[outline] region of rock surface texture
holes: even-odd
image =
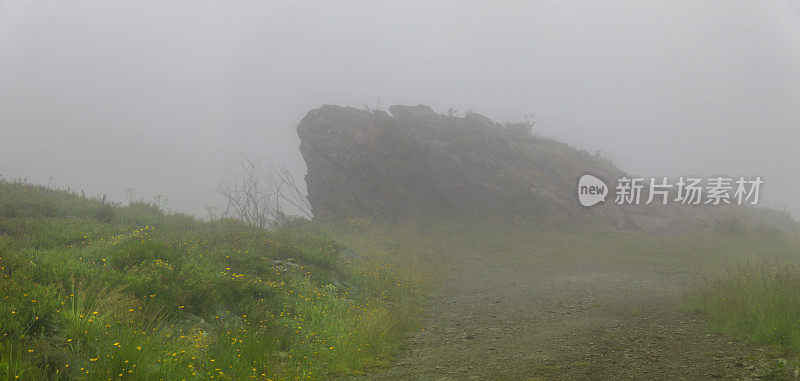
[[[326,105],[308,112],[296,129],[301,140],[300,150],[309,169],[305,179],[315,218],[340,219],[356,216],[382,218],[435,213],[519,215],[528,218],[546,218],[554,213],[578,221],[601,221],[625,228],[655,230],[706,225],[726,216],[741,216],[774,222],[780,213],[743,207],[661,206],[620,206],[613,203],[615,180],[625,174],[609,160],[551,139],[532,136],[517,124],[502,125],[474,112],[462,117],[438,114],[426,106],[391,106],[388,111],[369,111],[348,107]],[[606,202],[592,207],[582,207],[577,200],[577,181],[582,174],[591,174],[604,180],[610,189]]]

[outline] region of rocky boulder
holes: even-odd
[[[604,158],[551,139],[532,136],[516,125],[501,125],[479,114],[469,113],[462,117],[438,114],[427,106],[391,106],[387,112],[326,105],[308,112],[296,128],[301,141],[300,149],[308,169],[306,180],[309,198],[316,218],[341,219],[356,216],[386,218],[435,213],[518,215],[527,218],[545,218],[554,214],[576,220],[600,220],[621,227],[655,230],[678,226],[706,225],[742,208],[659,206],[621,207],[611,202],[587,208],[580,205],[577,199],[577,181],[582,174],[588,173],[605,180],[610,185],[625,173]]]

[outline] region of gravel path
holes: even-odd
[[[717,335],[709,334],[705,323],[690,314],[678,311],[682,289],[690,280],[687,276],[657,272],[644,267],[603,264],[557,265],[531,267],[511,266],[488,266],[475,262],[467,265],[437,294],[432,297],[423,317],[423,329],[409,333],[407,347],[393,367],[367,375],[368,379],[380,380],[411,379],[435,380],[504,379],[731,379],[754,378],[768,372],[775,360],[767,360],[762,349]],[[794,374],[785,369],[777,374],[780,379]]]

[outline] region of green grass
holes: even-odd
[[[442,252],[454,253],[491,265],[534,265],[591,261],[648,266],[654,269],[673,272],[692,273],[724,270],[727,265],[735,263],[745,263],[751,260],[770,260],[780,262],[800,264],[800,237],[789,234],[782,234],[756,226],[735,234],[717,231],[714,227],[677,233],[652,233],[641,231],[616,229],[600,223],[596,225],[573,225],[552,221],[527,221],[519,219],[481,218],[436,220],[418,220],[408,223],[403,227],[391,227],[391,235],[405,239],[417,236],[416,240],[421,242],[427,240],[438,246]]]
[[[733,266],[723,273],[704,280],[686,293],[685,302],[688,309],[706,314],[709,318],[713,330],[735,337],[762,344],[772,344],[782,350],[794,353],[800,353],[800,266],[789,264],[778,264],[762,262],[755,262]]]
[[[323,225],[299,220],[268,232],[230,220],[207,222],[179,214],[169,214],[142,200],[123,206],[41,186],[0,181],[0,379],[63,379],[86,378],[166,379],[317,379],[363,373],[367,368],[389,364],[402,345],[403,332],[410,329],[427,292],[446,280],[448,272],[469,260],[494,265],[525,265],[595,261],[642,265],[665,271],[713,274],[687,294],[687,307],[708,314],[715,330],[797,352],[800,333],[800,240],[768,229],[729,225],[679,234],[658,234],[560,222],[557,218],[529,222],[518,218],[417,218],[390,224],[356,217],[337,225]],[[726,266],[754,260],[769,261],[786,265],[742,265],[719,275]]]
[[[183,215],[165,213],[155,206],[141,201],[122,206],[40,186],[0,181],[0,379],[60,379],[87,378],[168,379],[196,378],[215,379],[316,379],[359,372],[369,367],[386,364],[402,344],[402,335],[411,325],[430,279],[429,264],[422,269],[420,255],[434,256],[429,248],[407,257],[396,255],[412,246],[414,241],[382,244],[378,238],[367,238],[364,229],[322,227],[302,220],[269,232],[228,220],[205,222]]]

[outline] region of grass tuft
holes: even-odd
[[[743,338],[755,343],[773,344],[782,349],[798,353],[800,349],[800,266],[789,264],[777,264],[762,262],[753,262],[748,264],[732,266],[723,274],[704,280],[686,293],[685,303],[688,308],[708,315],[713,330],[735,337]]]

